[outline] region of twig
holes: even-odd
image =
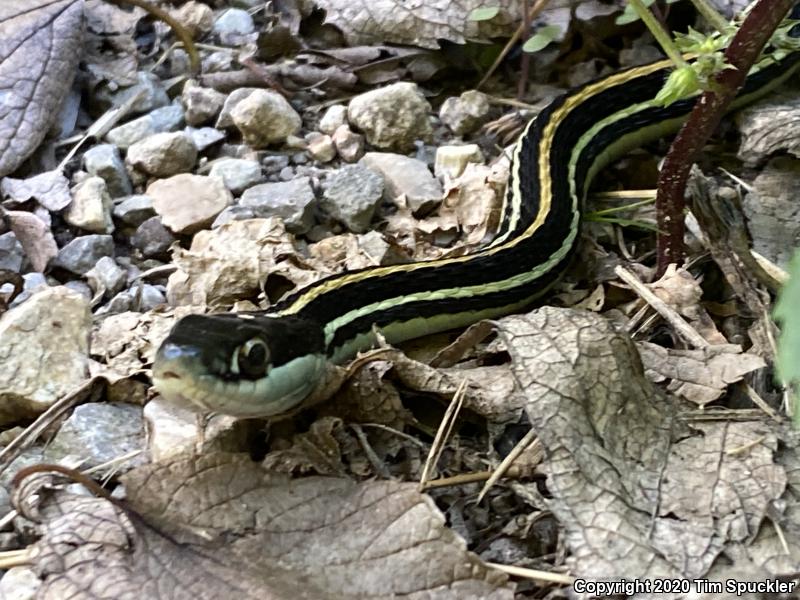
[[[193,73],[199,73],[200,69],[200,61],[198,53],[190,33],[166,11],[144,0],[111,0],[118,5],[129,5],[139,7],[167,24],[182,43],[190,59],[191,69]]]
[[[33,443],[41,433],[67,411],[85,400],[97,383],[104,380],[104,378],[96,376],[83,383],[79,388],[60,399],[52,405],[11,442],[0,451],[0,474],[4,471],[18,455],[21,451]]]
[[[667,321],[684,340],[692,346],[698,348],[704,348],[711,345],[675,311],[649,289],[631,272],[621,266],[615,267],[615,273],[626,283],[646,302]]]
[[[477,498],[476,502],[479,504],[488,492],[501,477],[503,477],[514,462],[529,446],[533,446],[537,441],[536,437],[537,433],[535,429],[531,428],[494,470],[489,478],[484,485]],[[538,449],[543,457],[543,450],[540,441]]]
[[[387,480],[391,478],[391,474],[386,466],[377,455],[368,440],[362,428],[357,424],[354,423],[349,425],[354,431],[359,442],[368,459],[379,476]]]
[[[420,477],[420,490],[424,489],[427,483],[431,473],[434,469],[440,458],[447,440],[451,434],[458,416],[463,405],[467,383],[466,380],[462,380],[457,389],[443,417],[425,462],[422,473]]]
[[[565,574],[555,573],[551,572],[495,563],[485,563],[490,567],[504,572],[510,575],[547,583],[553,583],[563,585],[572,585],[574,582],[574,577]]]
[[[527,88],[530,66],[530,54],[523,51],[520,63],[520,76],[518,81],[517,96],[518,101],[524,98]],[[529,10],[529,5],[528,0],[523,0],[523,25],[526,36],[530,35],[531,21],[532,21]]]
[[[508,53],[519,40],[525,31],[525,20],[514,33],[487,72],[475,88],[478,89],[482,88],[488,80],[505,58]],[[550,0],[536,0],[528,14],[529,22],[533,20],[545,7]]]

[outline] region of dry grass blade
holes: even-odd
[[[452,400],[446,411],[435,437],[425,463],[420,479],[420,489],[424,489],[434,469],[440,458],[444,448],[445,443],[450,436],[457,418],[463,405],[467,382],[463,379],[454,395]]]
[[[476,502],[480,503],[488,492],[503,476],[508,470],[517,458],[530,446],[535,442],[537,433],[534,429],[530,429],[492,473],[488,480],[487,480],[479,494]],[[537,451],[541,452],[541,443]]]

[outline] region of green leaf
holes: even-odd
[[[467,18],[468,21],[473,21],[477,22],[482,21],[487,21],[493,19],[500,12],[500,8],[496,6],[492,6],[488,7],[481,7],[473,9],[469,14]]]
[[[653,232],[659,232],[656,224],[637,219],[629,219],[622,217],[613,217],[599,216],[601,217],[587,218],[588,221],[603,223],[615,224],[621,227],[631,227]]]
[[[663,87],[656,96],[655,102],[663,106],[667,106],[676,101],[690,96],[701,89],[700,81],[696,72],[690,64],[672,71]]]
[[[637,14],[633,8],[630,4],[626,4],[625,8],[622,14],[615,19],[615,23],[618,25],[623,25],[631,23],[637,21],[639,18]],[[647,7],[651,6],[656,0],[643,0],[643,4]]]
[[[800,389],[800,250],[796,250],[789,266],[789,279],[780,291],[774,311],[774,318],[781,322],[781,332],[777,344],[777,372],[782,381],[789,385],[793,384]],[[800,408],[796,399],[794,410],[796,422],[800,423]]]
[[[549,25],[542,27],[532,36],[526,41],[522,48],[524,52],[533,53],[538,52],[548,45],[561,34],[561,28],[555,25]]]

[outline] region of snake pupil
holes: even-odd
[[[269,353],[266,345],[261,339],[253,338],[238,348],[238,366],[242,374],[252,378],[257,378],[262,376],[266,373],[269,360]]]

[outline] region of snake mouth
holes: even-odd
[[[297,358],[282,365],[271,367],[263,377],[253,379],[228,377],[216,374],[204,361],[202,350],[196,346],[178,344],[167,342],[159,349],[153,369],[153,384],[159,394],[168,401],[191,405],[204,412],[221,413],[244,418],[270,417],[282,414],[299,406],[321,379],[326,361],[325,356],[318,354],[310,354]]]

